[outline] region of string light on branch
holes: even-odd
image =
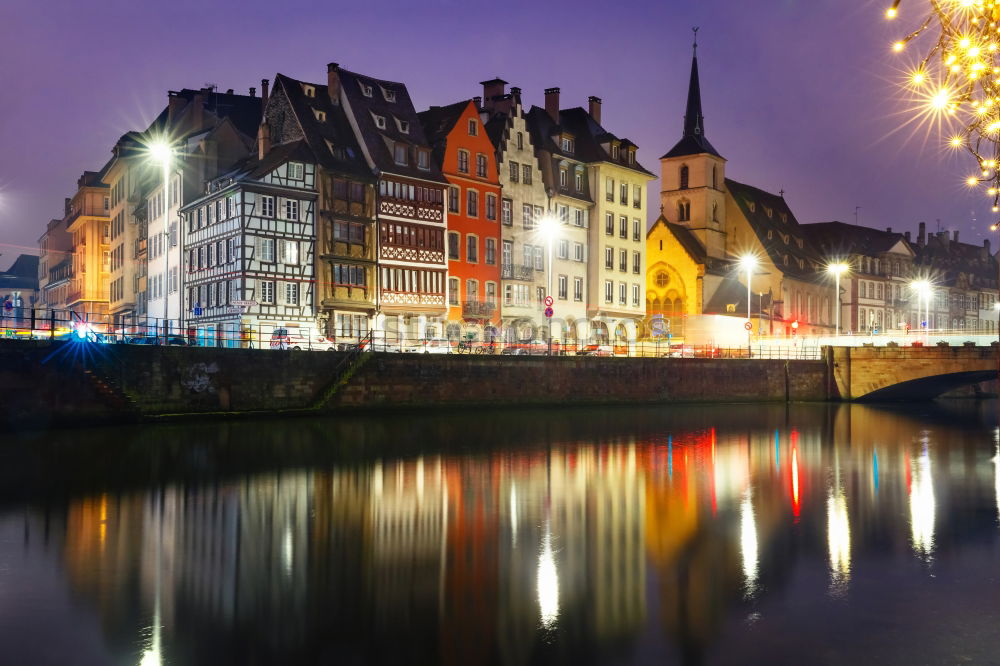
[[[922,47],[919,63],[909,74],[904,86],[915,99],[919,114],[946,120],[952,133],[947,140],[950,146],[963,149],[972,155],[982,176],[969,176],[965,182],[971,187],[985,186],[986,193],[993,199],[994,210],[1000,206],[1000,174],[996,167],[1000,160],[1000,0],[907,0],[905,7],[923,8],[914,29],[891,45],[894,52],[912,51],[911,44]],[[900,7],[903,0],[894,0],[884,14],[889,21],[906,17]]]

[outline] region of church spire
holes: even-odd
[[[704,135],[704,118],[702,110],[697,55],[697,37],[698,27],[693,27],[694,36],[692,64],[690,78],[684,126],[684,137],[698,137]]]
[[[697,39],[698,27],[692,28],[694,34],[693,51],[686,110],[684,118],[684,128],[681,140],[666,154],[660,159],[706,153],[721,157],[705,136],[704,117],[702,108],[697,53],[698,44]]]

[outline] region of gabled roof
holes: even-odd
[[[929,234],[926,242],[923,246],[913,245],[916,255],[915,263],[931,268],[934,282],[945,286],[958,287],[962,276],[971,277],[972,286],[981,288],[986,287],[997,289],[997,261],[984,246],[974,245],[959,242],[950,238],[947,230],[936,234]]]
[[[256,135],[262,112],[261,99],[257,97],[253,97],[231,93],[223,93],[207,89],[199,90],[183,89],[179,91],[171,91],[169,95],[183,98],[189,103],[185,109],[184,114],[192,111],[191,103],[199,96],[202,100],[204,110],[209,112],[221,119],[226,118],[231,119],[236,128],[245,135],[252,137]],[[166,122],[165,111],[153,124],[159,124],[161,129]],[[176,125],[179,119],[174,119]],[[191,128],[196,130],[201,128]]]
[[[854,254],[874,256],[888,252],[901,243],[909,255],[912,253],[902,234],[848,224],[838,221],[807,224],[799,226],[820,254],[824,257],[832,259]]]
[[[279,73],[274,78],[274,93],[281,91],[288,103],[305,143],[300,146],[296,140],[289,143],[296,144],[275,153],[282,145],[276,145],[271,152],[275,154],[265,156],[264,163],[273,164],[267,171],[281,163],[274,160],[300,159],[314,162],[333,171],[371,180],[372,174],[368,168],[344,110],[340,104],[334,104],[330,99],[327,86],[299,81]],[[314,96],[306,96],[305,86],[313,88]],[[319,120],[316,111],[325,114],[325,120]],[[289,151],[295,151],[299,158],[290,157]],[[257,174],[261,167],[255,167],[253,172]],[[276,140],[281,141],[281,137],[272,135]],[[269,116],[273,111],[269,109]]]
[[[39,257],[34,255],[20,254],[6,272],[0,272],[0,292],[10,289],[38,289],[38,277]]]
[[[364,147],[371,161],[370,167],[383,172],[438,182],[446,182],[439,169],[432,161],[428,170],[419,169],[412,153],[406,166],[395,164],[392,147],[397,141],[416,148],[430,149],[405,84],[378,79],[338,68],[341,88],[359,133],[358,140]],[[385,129],[376,126],[375,115],[385,118]],[[364,94],[363,86],[370,87],[372,92],[370,97]],[[406,123],[407,131],[403,132],[398,121]],[[394,101],[387,99],[387,93]]]
[[[559,110],[559,124],[554,123],[546,110],[534,105],[529,112],[529,123],[535,148],[544,148],[556,156],[585,163],[610,162],[622,167],[643,173],[651,177],[655,176],[637,161],[630,165],[627,160],[627,147],[635,145],[626,139],[620,139],[608,131],[595,121],[588,111],[581,107]],[[563,132],[573,136],[575,149],[572,153],[563,151],[559,139]],[[610,153],[603,144],[611,145],[616,140],[625,150],[620,150],[618,159],[613,159]]]
[[[776,267],[784,273],[803,280],[816,280],[816,267],[822,263],[822,257],[797,221],[783,197],[727,178],[724,184],[757,236],[758,240]]]
[[[659,225],[663,225],[674,237],[685,252],[695,263],[705,266],[705,273],[719,275],[726,275],[732,270],[730,261],[709,257],[703,245],[690,229],[683,225],[669,222],[662,214],[652,226],[647,234],[651,233]]]
[[[441,107],[433,107],[417,114],[423,129],[427,141],[431,146],[435,164],[440,168],[443,163],[444,154],[448,136],[473,100],[465,100]]]

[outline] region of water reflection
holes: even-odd
[[[545,663],[697,663],[713,658],[733,664],[782,641],[738,644],[744,630],[732,617],[757,617],[753,632],[782,636],[785,628],[768,622],[785,605],[803,604],[818,627],[808,640],[838,646],[835,634],[823,635],[823,604],[832,594],[841,606],[865,595],[882,570],[897,571],[901,557],[945,565],[947,553],[988,528],[993,541],[1000,504],[1000,443],[993,425],[969,418],[961,428],[946,414],[930,429],[927,418],[866,408],[758,407],[664,411],[632,410],[565,414],[516,413],[433,420],[214,425],[118,433],[113,450],[131,476],[86,464],[86,454],[112,446],[105,439],[81,450],[29,442],[8,457],[37,456],[39,475],[6,481],[24,494],[4,506],[24,516],[26,541],[34,544],[45,523],[44,549],[59,556],[51,578],[65,581],[78,604],[72,612],[99,620],[100,641],[125,664],[314,662],[494,664]],[[981,505],[991,513],[988,527],[977,522]],[[13,653],[29,664],[31,653]]]

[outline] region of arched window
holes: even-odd
[[[712,207],[712,219],[715,223],[719,221],[718,216],[718,204],[717,202],[713,202]]]
[[[689,168],[685,165],[680,168],[680,189],[688,189],[689,185]]]
[[[678,204],[678,221],[690,221],[690,202],[681,200]]]
[[[718,189],[717,170],[717,166],[713,165],[712,174],[712,186],[714,189]]]

